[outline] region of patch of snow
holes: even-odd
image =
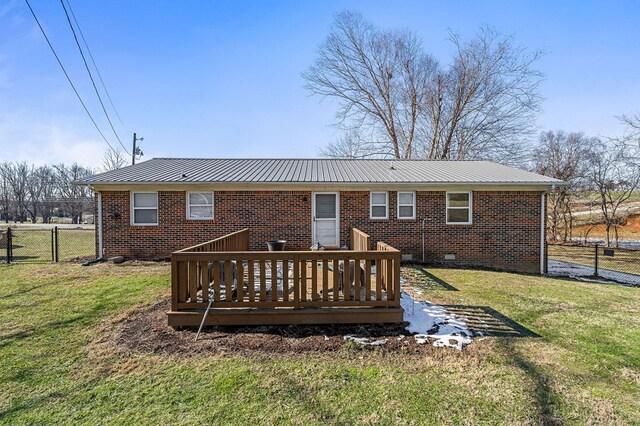
[[[460,318],[453,314],[446,311],[444,307],[425,301],[417,301],[410,295],[403,291],[401,295],[401,305],[404,311],[404,320],[409,323],[407,330],[411,333],[417,333],[414,337],[418,344],[423,344],[428,343],[432,338],[434,347],[453,347],[459,350],[471,342],[472,333],[464,322],[464,318]]]
[[[351,341],[357,344],[371,346],[377,346],[386,344],[388,340],[386,339],[377,340],[373,341],[369,338],[352,336],[353,335],[346,335],[342,338],[346,341]]]

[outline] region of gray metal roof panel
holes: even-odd
[[[156,158],[116,170],[98,174],[83,179],[79,184],[122,183],[301,183],[343,183],[452,184],[535,184],[562,185],[562,181],[515,168],[485,161],[383,160],[335,159],[224,159],[184,158]]]

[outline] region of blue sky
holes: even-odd
[[[547,75],[542,88],[544,110],[537,121],[541,129],[560,129],[604,136],[619,134],[622,130],[614,115],[640,111],[640,2],[545,1],[276,1],[192,1],[70,0],[123,122],[124,127],[111,112],[117,130],[129,150],[133,130],[145,138],[142,147],[146,159],[161,156],[198,157],[317,157],[319,148],[338,136],[332,126],[335,104],[307,95],[300,74],[311,64],[335,14],[344,10],[358,11],[379,27],[410,28],[422,38],[426,49],[446,64],[451,52],[447,39],[448,30],[471,36],[480,26],[493,26],[502,33],[514,35],[516,44],[548,52],[537,67]],[[37,163],[75,161],[94,166],[99,165],[106,146],[83,111],[37,27],[23,0],[0,1],[0,160],[25,160]],[[91,87],[58,0],[30,0],[69,73],[109,141],[117,146]]]

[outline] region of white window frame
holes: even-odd
[[[389,217],[389,195],[388,191],[370,191],[370,214],[369,218],[372,220],[387,220]],[[373,213],[373,207],[376,206],[381,206],[384,204],[376,204],[374,205],[373,200],[373,194],[385,194],[385,216],[374,217],[372,213]]]
[[[186,220],[213,220],[215,216],[215,200],[213,191],[188,191],[186,194]],[[190,194],[211,194],[211,198],[212,202],[211,204],[212,216],[204,218],[193,218],[190,214],[192,205],[190,203]],[[210,205],[198,204],[194,205],[195,206],[204,206],[208,207]]]
[[[159,199],[157,191],[132,191],[130,197],[130,215],[131,219],[130,221],[132,226],[157,226],[159,222]],[[157,219],[155,223],[135,223],[135,210],[153,210],[153,208],[147,207],[135,207],[134,202],[135,198],[135,194],[156,194],[156,205],[155,209],[157,214],[156,215]]]
[[[398,220],[411,220],[416,218],[416,191],[397,191],[397,216]],[[401,205],[403,207],[412,206],[413,215],[409,217],[400,217],[400,209]],[[413,199],[412,204],[400,204],[400,194],[412,194]]]
[[[473,224],[473,191],[446,191],[446,206],[445,217],[447,225],[469,225]],[[469,207],[449,207],[449,194],[469,194]],[[457,209],[461,210],[464,209],[468,209],[469,213],[468,215],[469,219],[467,222],[450,222],[449,220],[448,213],[450,209]]]

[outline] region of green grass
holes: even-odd
[[[15,261],[20,262],[48,262],[52,261],[52,230],[49,228],[27,227],[12,227],[13,233],[13,256]],[[93,258],[96,256],[95,241],[95,230],[89,229],[58,228],[58,257],[60,261],[71,260],[77,258]],[[4,258],[6,248],[3,246],[0,250],[0,255]],[[5,230],[4,226],[1,230]]]
[[[441,348],[426,356],[361,351],[348,346],[336,353],[292,354],[202,354],[190,356],[150,354],[126,350],[113,339],[113,323],[134,306],[152,303],[169,295],[169,266],[162,264],[95,265],[89,268],[71,264],[23,265],[0,266],[0,424],[81,424],[252,424],[396,423],[435,424],[490,423],[494,424],[589,423],[633,423],[640,419],[640,299],[638,289],[485,271],[430,269],[430,274],[447,283],[449,290],[434,282],[423,287],[425,297],[435,302],[466,307],[490,307],[542,337],[477,339],[462,352]]]

